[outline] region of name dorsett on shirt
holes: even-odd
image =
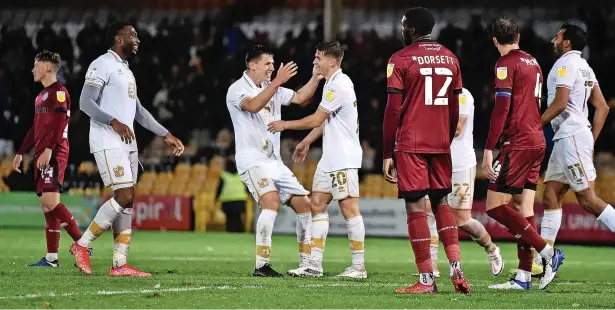
[[[570,51],[560,57],[555,63],[549,73],[547,82],[548,94],[547,104],[551,105],[555,98],[556,89],[559,87],[565,87],[570,89],[567,105],[565,111],[556,116],[551,122],[555,134],[553,139],[556,140],[574,135],[579,129],[584,128],[591,127],[588,117],[588,108],[587,104],[593,87],[598,84],[594,72],[585,59],[581,58],[581,51]]]
[[[100,56],[91,63],[86,74],[85,85],[89,85],[101,88],[101,93],[98,103],[102,110],[130,128],[134,133],[134,123],[136,111],[137,93],[136,80],[126,61],[122,59],[114,52],[110,50],[107,53]],[[123,148],[129,151],[137,151],[137,144],[135,139],[129,145],[123,142],[120,137],[113,129],[110,125],[104,124],[90,118],[90,131],[89,135],[90,149],[92,153],[108,149],[119,148]]]
[[[280,159],[280,132],[272,134],[267,129],[267,124],[273,121],[281,120],[281,107],[289,105],[295,95],[295,91],[280,86],[270,101],[257,113],[253,113],[241,110],[241,103],[246,99],[255,97],[268,86],[270,82],[265,81],[258,85],[254,84],[250,77],[244,72],[243,76],[229,87],[226,99],[227,106],[232,120],[235,133],[236,161],[238,172],[241,174],[253,167],[260,165],[264,162],[268,162],[275,161]]]

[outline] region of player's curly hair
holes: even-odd
[[[259,44],[255,44],[250,47],[246,53],[245,58],[245,63],[247,68],[250,62],[255,60],[259,58],[263,55],[269,55],[274,56],[274,50],[270,47],[265,45]]]
[[[431,34],[434,26],[435,26],[435,18],[431,11],[426,8],[422,7],[415,7],[408,10],[404,15],[404,24],[409,27],[415,27],[415,36],[422,36]]]
[[[582,51],[585,47],[587,43],[588,37],[587,31],[584,28],[583,24],[575,20],[569,20],[562,24],[561,29],[566,29],[562,35],[564,40],[569,40],[571,45],[572,50]]]
[[[509,17],[501,17],[496,19],[493,23],[491,28],[492,36],[496,38],[497,42],[502,45],[518,43],[520,31],[519,25],[517,21]]]
[[[127,22],[122,21],[120,22],[115,22],[110,24],[107,28],[105,34],[105,39],[109,46],[113,46],[115,43],[115,37],[119,35],[124,28],[124,27],[128,26],[132,26],[131,24]]]
[[[35,61],[46,62],[52,63],[53,64],[58,68],[60,67],[61,63],[61,58],[59,54],[48,50],[43,50],[42,52],[38,53],[35,57]]]
[[[321,52],[326,56],[328,56],[334,58],[339,61],[343,59],[344,55],[344,50],[340,43],[337,41],[330,41],[328,42],[323,42],[319,43],[316,47],[316,50]]]

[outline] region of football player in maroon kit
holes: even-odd
[[[42,84],[44,88],[35,99],[35,115],[33,125],[28,132],[13,161],[13,169],[21,174],[20,166],[23,154],[27,152],[34,146],[35,167],[37,170],[34,174],[37,194],[40,198],[41,206],[46,222],[46,231],[47,254],[40,261],[28,266],[58,267],[58,252],[60,236],[60,228],[63,226],[73,240],[78,240],[83,235],[71,213],[64,204],[60,203],[60,193],[63,192],[64,173],[68,162],[69,144],[67,137],[70,114],[70,95],[64,86],[57,81],[57,72],[60,67],[61,61],[59,54],[48,51],[44,51],[36,55],[32,72],[34,81]]]
[[[460,250],[455,216],[447,200],[447,196],[452,190],[452,166],[450,146],[454,137],[459,117],[459,95],[462,90],[461,74],[457,57],[445,47],[431,39],[431,33],[435,23],[435,18],[429,10],[420,7],[408,10],[402,19],[402,34],[406,47],[392,55],[387,66],[387,86],[388,100],[383,125],[383,173],[387,181],[398,184],[399,197],[404,199],[406,203],[408,233],[420,276],[418,282],[410,287],[397,289],[396,293],[409,294],[432,294],[437,292],[430,255],[430,245],[431,237],[426,214],[425,196],[429,195],[432,202],[440,238],[450,263],[450,275],[457,293],[470,293],[470,287],[464,277],[460,262]]]
[[[531,270],[533,259],[533,247],[537,250],[543,258],[544,272],[539,288],[544,289],[553,279],[564,258],[563,252],[546,243],[537,232],[533,209],[535,193],[546,145],[541,123],[540,102],[543,79],[541,68],[534,57],[519,49],[520,32],[518,22],[509,18],[499,18],[492,24],[493,41],[501,56],[496,64],[495,89],[495,104],[492,116],[482,164],[485,174],[490,181],[488,189],[486,207],[488,215],[509,229],[518,241],[519,270],[515,278],[508,282],[490,286],[495,289],[520,289],[529,290],[531,286]],[[500,150],[494,163],[493,159],[493,151],[497,146]]]

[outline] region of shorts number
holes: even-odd
[[[435,71],[435,75],[446,76],[446,80],[436,95],[436,100],[433,99],[433,80],[432,76],[433,72],[432,68],[420,68],[420,72],[425,78],[425,105],[448,105],[448,98],[446,97],[448,89],[452,81],[453,72],[447,68],[433,68]]]
[[[538,106],[542,105],[541,104],[541,95],[542,83],[540,80],[540,73],[537,73],[536,76],[535,95],[535,96],[537,99]]]
[[[347,183],[347,179],[346,174],[344,171],[340,171],[336,173],[330,173],[330,177],[332,178],[332,188],[339,186],[344,185]]]
[[[455,189],[454,196],[461,196],[461,200],[464,201],[466,200],[469,194],[470,189],[470,185],[467,183],[456,183],[452,185],[456,188]]]
[[[572,176],[576,183],[580,184],[584,183],[583,182],[582,176],[583,178],[585,176],[582,168],[579,162],[574,164],[566,167],[571,171]],[[579,175],[577,177],[577,170]]]

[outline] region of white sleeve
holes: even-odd
[[[99,58],[92,62],[89,67],[86,74],[85,79],[85,85],[89,85],[101,88],[109,82],[110,75],[110,71],[105,61]]]
[[[576,76],[576,71],[571,61],[563,62],[557,63],[556,74],[556,80],[555,82],[556,88],[561,87],[565,87],[571,89],[573,88]]]
[[[474,99],[470,92],[467,89],[463,88],[462,92],[459,96],[459,115],[465,117],[470,117],[472,112],[472,108],[474,104]]]
[[[277,104],[278,102],[282,105],[287,106],[291,103],[295,95],[295,91],[291,89],[283,87],[279,87],[274,96],[274,99]]]
[[[238,88],[230,87],[227,93],[227,105],[235,106],[236,108],[241,109],[241,103],[246,99],[250,98],[248,94],[248,91],[244,88]]]
[[[334,84],[330,85],[327,85],[323,91],[323,99],[320,104],[318,108],[327,113],[327,114],[331,114],[342,106],[343,102],[343,95],[339,88]]]

